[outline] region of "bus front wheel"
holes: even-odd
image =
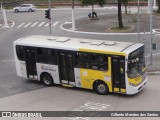
[[[106,83],[99,81],[95,84],[95,88],[94,88],[97,94],[101,95],[105,95],[109,93],[109,90],[107,85],[106,84]]]
[[[53,79],[51,75],[47,73],[43,73],[41,76],[41,80],[45,86],[52,86],[54,84]]]

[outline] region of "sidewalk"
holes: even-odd
[[[14,22],[10,20],[8,20],[8,24],[9,28],[7,26],[7,29],[4,25],[4,20],[0,18],[0,34],[1,34],[6,31],[13,27],[14,26]]]

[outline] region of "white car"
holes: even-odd
[[[37,11],[36,10],[36,6],[35,6],[32,4],[22,4],[21,6],[13,8],[13,11],[16,12],[28,12],[26,11],[31,12]]]

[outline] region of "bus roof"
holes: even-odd
[[[121,52],[131,46],[135,44],[136,43],[126,42],[111,41],[103,40],[99,40],[85,39],[77,38],[63,37],[51,36],[33,35],[34,36],[29,36],[21,38],[15,41],[14,43],[20,45],[29,46],[33,46],[49,48],[62,49],[68,50],[72,50],[79,51],[80,49],[91,50],[104,51]]]

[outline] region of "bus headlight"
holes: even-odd
[[[137,84],[130,83],[128,84],[134,87],[138,86],[137,85]]]

